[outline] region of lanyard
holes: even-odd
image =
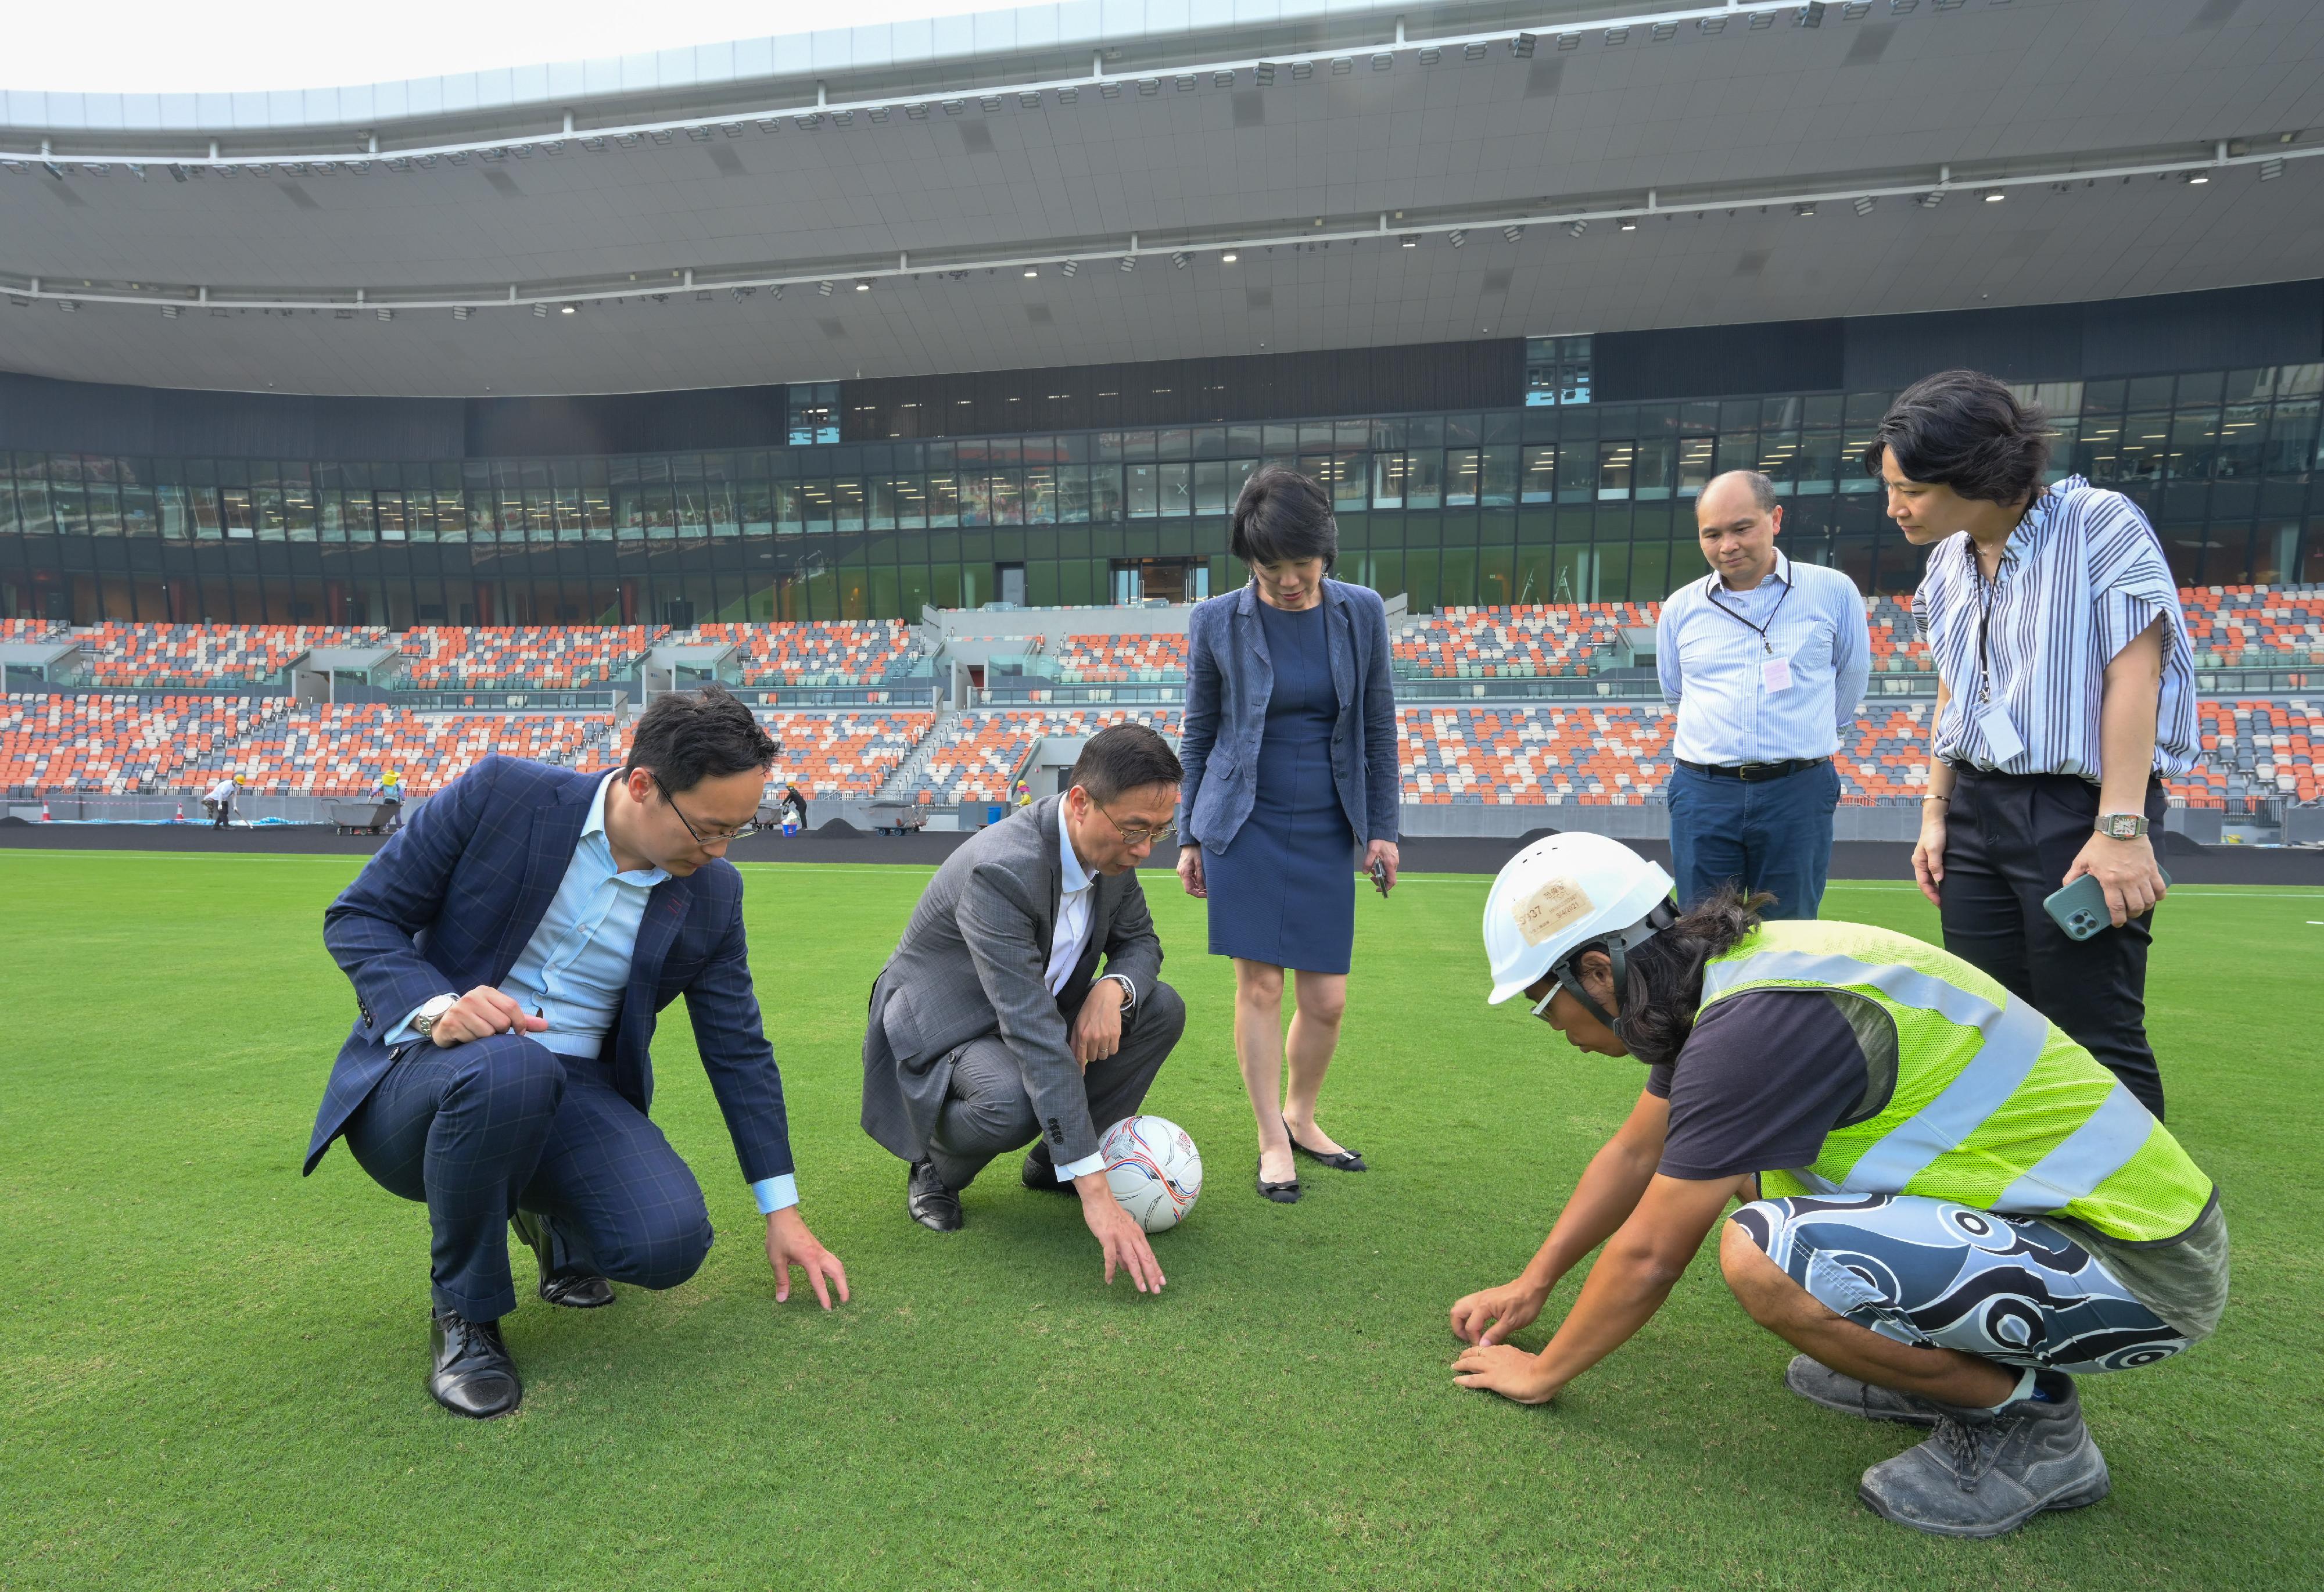
[[[1989,587],[1984,576],[1974,540],[1967,548],[1978,607],[1978,651],[1981,702],[1988,703],[1992,700],[1987,648],[1987,639],[1991,612],[1998,589],[1998,574]]]
[[[1757,634],[1762,641],[1763,652],[1771,657],[1773,653],[1768,633],[1792,588],[1792,583],[1786,580],[1766,624],[1755,624],[1738,610],[1729,607],[1718,597],[1717,587],[1723,577],[1712,575],[1712,585],[1706,587],[1705,594],[1709,601],[1720,612]]]

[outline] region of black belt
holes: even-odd
[[[1681,768],[1705,777],[1732,778],[1746,782],[1757,782],[1777,779],[1830,763],[1828,756],[1776,762],[1749,763],[1736,765],[1709,765],[1674,759]]]

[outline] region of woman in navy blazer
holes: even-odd
[[[1179,873],[1189,894],[1209,900],[1210,952],[1233,958],[1237,988],[1234,1041],[1259,1128],[1258,1192],[1281,1204],[1298,1200],[1295,1150],[1341,1171],[1365,1171],[1364,1159],[1322,1131],[1314,1114],[1344,1012],[1358,870],[1380,869],[1384,889],[1395,881],[1400,783],[1384,606],[1376,592],[1327,578],[1338,548],[1329,498],[1312,479],[1275,465],[1254,474],[1234,509],[1231,548],[1251,572],[1245,588],[1197,604],[1191,618],[1188,688],[1182,731]],[[1286,968],[1295,971],[1296,1007],[1286,1042],[1281,1014]]]

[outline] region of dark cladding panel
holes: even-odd
[[[2310,281],[2099,302],[2085,307],[2085,375],[2092,378],[2190,369],[2227,368],[2315,362],[2324,358],[2324,281]]]
[[[2084,305],[2068,304],[1851,318],[1845,322],[1845,386],[1852,391],[1899,389],[1937,371],[1963,367],[1979,370],[2008,382],[2067,381],[2083,376]]]
[[[468,400],[464,439],[468,457],[669,452],[779,446],[788,434],[784,387],[755,387],[638,394]]]
[[[1596,334],[1592,346],[1594,396],[1600,402],[1738,395],[1773,391],[1834,390],[1843,386],[1843,321],[1829,319]]]
[[[34,452],[152,453],[152,408],[156,395],[152,390],[60,381],[0,372],[0,446]]]

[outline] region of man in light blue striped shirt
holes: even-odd
[[[1708,483],[1696,503],[1700,538],[1712,574],[1677,589],[1665,603],[1657,629],[1656,664],[1664,695],[1674,708],[1674,768],[1666,789],[1676,884],[1681,902],[1692,905],[1726,882],[1776,897],[1763,917],[1814,918],[1825,887],[1840,779],[1831,759],[1855,714],[1869,672],[1869,636],[1863,598],[1844,572],[1794,563],[1775,549],[1783,512],[1766,475],[1738,470]]]

